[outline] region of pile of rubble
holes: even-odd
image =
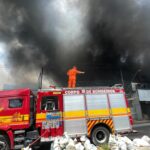
[[[147,136],[143,136],[143,137],[139,139],[139,138],[134,139],[133,141],[129,139],[129,138],[125,136],[123,137],[119,135],[110,135],[109,144],[110,150],[150,150],[150,138]]]
[[[85,137],[87,136],[82,136],[79,138],[74,138],[74,139],[69,137],[66,132],[65,134],[64,132],[64,136],[62,137],[56,137],[52,145],[51,146],[51,150],[97,150],[97,147],[92,144],[91,143],[89,139],[87,138]]]
[[[81,136],[80,138],[72,138],[67,135],[65,132],[63,137],[56,137],[54,141],[51,145],[51,149],[49,150],[105,150],[105,148],[101,147],[96,147],[95,145],[91,144],[90,140],[85,136]],[[139,138],[134,139],[133,141],[128,138],[129,137],[118,135],[110,135],[108,146],[109,149],[112,150],[150,150],[150,138],[147,136],[143,136],[143,137],[139,139]],[[22,150],[31,150],[31,148],[27,147]]]

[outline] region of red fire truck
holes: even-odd
[[[70,136],[74,137],[83,135],[87,135],[96,145],[104,143],[108,141],[110,133],[121,132],[127,132],[132,130],[132,119],[130,111],[125,94],[124,89],[117,87],[90,87],[88,88],[76,88],[72,89],[64,88],[42,89],[38,91],[35,96],[30,89],[20,89],[14,90],[0,91],[0,149],[8,150],[11,149],[20,149],[26,145],[30,144],[35,140],[40,139],[38,143],[43,142],[51,141],[58,136],[62,136],[66,131]]]

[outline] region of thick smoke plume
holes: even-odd
[[[83,1],[79,0],[26,0],[0,0],[0,41],[6,45],[6,49],[5,50],[7,58],[7,62],[11,69],[11,74],[17,82],[23,80],[26,82],[36,82],[31,73],[38,77],[41,67],[44,67],[44,72],[50,82],[54,82],[57,84],[65,85],[66,79],[66,71],[73,65],[77,65],[82,70],[87,71],[84,80],[81,76],[81,80],[93,81],[102,79],[107,80],[113,79],[114,74],[120,69],[130,74],[129,81],[137,69],[141,68],[144,78],[149,76],[149,72],[146,71],[149,67],[149,61],[150,55],[149,51],[150,43],[150,0],[95,0],[94,1],[90,0]],[[106,75],[106,71],[110,70],[109,74]]]

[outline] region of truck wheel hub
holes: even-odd
[[[99,131],[98,133],[97,131],[96,137],[99,142],[101,142],[105,141],[106,137],[104,132],[103,131]]]

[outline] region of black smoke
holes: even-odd
[[[6,52],[8,56],[8,60],[11,65],[12,71],[12,76],[17,77],[33,70],[40,71],[43,66],[44,70],[44,74],[51,79],[51,78],[57,83],[66,86],[67,77],[66,72],[69,68],[76,64],[79,69],[86,71],[86,75],[78,77],[81,85],[97,85],[106,82],[110,84],[121,82],[120,76],[120,72],[123,72],[124,80],[130,81],[138,69],[142,69],[142,71],[137,75],[135,80],[142,82],[147,82],[150,80],[149,65],[149,61],[150,55],[149,51],[150,43],[150,2],[147,0],[100,0],[88,0],[84,1],[76,0],[26,0],[0,0],[0,41],[6,43],[8,48]]]

